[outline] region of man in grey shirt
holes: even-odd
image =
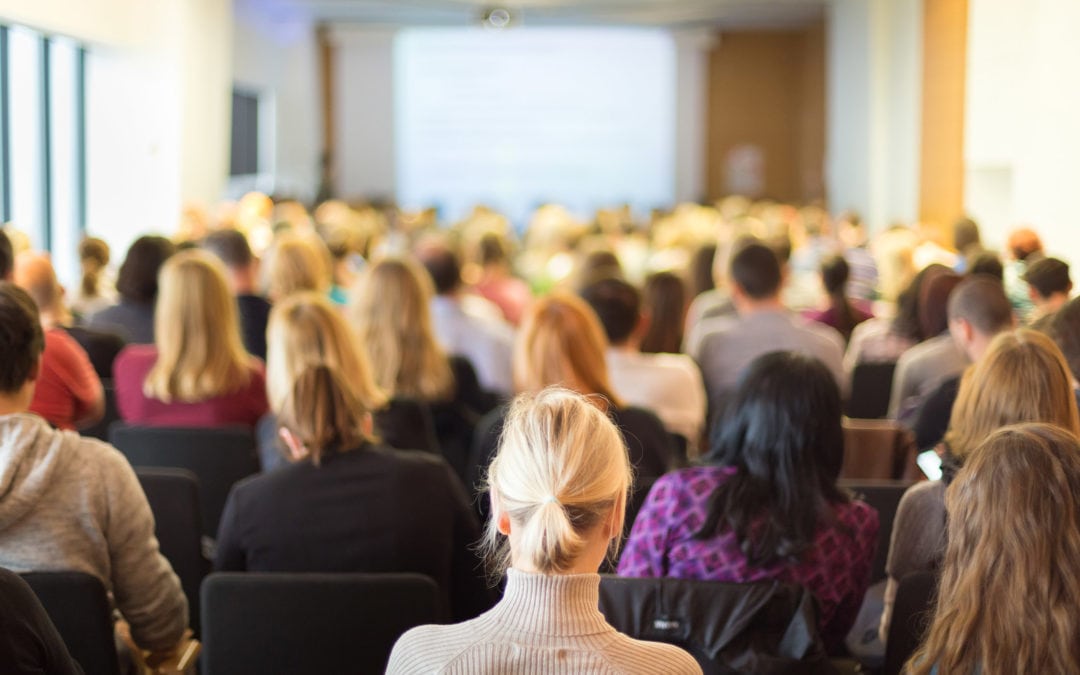
[[[842,394],[846,396],[847,384],[842,365],[844,340],[834,328],[804,320],[787,309],[781,301],[782,274],[779,260],[770,248],[760,243],[750,243],[739,250],[732,258],[729,269],[730,285],[737,316],[712,319],[703,323],[700,339],[688,346],[688,352],[701,366],[713,415],[719,410],[726,396],[733,391],[743,370],[758,356],[775,351],[792,351],[819,358],[833,374]]]

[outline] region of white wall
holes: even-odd
[[[231,181],[230,197],[252,189],[292,196],[305,200],[313,199],[318,188],[322,130],[318,47],[315,24],[310,17],[297,10],[268,15],[255,0],[242,0],[236,3],[233,37],[233,80],[238,86],[258,92],[264,101],[259,115],[269,128],[269,137],[260,140],[261,174],[256,182]]]
[[[827,90],[826,179],[829,206],[834,211],[853,209],[861,213],[873,230],[897,221],[911,222],[917,217],[921,105],[922,3],[918,0],[832,0],[827,8],[826,86]]]
[[[1011,227],[1027,223],[1039,231],[1050,254],[1075,259],[1080,251],[1080,229],[1077,222],[1076,194],[1080,179],[1080,126],[1077,122],[1080,99],[1072,74],[1080,70],[1080,43],[1076,39],[1076,29],[1080,24],[1080,4],[1073,0],[1030,0],[1021,4],[1008,0],[970,0],[965,159],[967,184],[964,206],[981,224],[986,241],[1001,245]]]
[[[709,29],[673,30],[676,49],[676,76],[675,197],[678,202],[697,201],[705,196],[706,136],[710,52],[718,42],[715,31]]]

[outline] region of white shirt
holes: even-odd
[[[450,297],[438,296],[432,299],[431,309],[435,336],[448,354],[462,356],[468,359],[475,370],[481,386],[488,391],[503,394],[511,394],[513,390],[511,369],[514,338],[514,330],[508,323],[485,316],[479,316],[471,313],[468,305]]]
[[[706,412],[706,397],[702,375],[696,363],[690,357],[683,354],[663,354],[643,353],[627,349],[611,348],[607,351],[607,362],[611,384],[615,391],[627,404],[648,409],[657,415],[669,432],[678,434],[686,438],[690,449],[695,448],[704,428]]]

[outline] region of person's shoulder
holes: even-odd
[[[157,350],[155,345],[151,344],[129,344],[121,350],[117,356],[117,362],[129,363],[152,362],[157,359]]]
[[[480,640],[472,630],[473,621],[450,625],[424,625],[411,628],[400,637],[393,647],[387,669],[387,675],[426,675],[437,672],[441,672],[456,658],[472,644]]]
[[[829,348],[836,348],[842,352],[844,347],[844,340],[841,334],[834,328],[828,325],[802,317],[792,313],[790,317],[794,327],[809,339]]]
[[[672,644],[635,639],[620,633],[620,638],[609,650],[608,659],[618,665],[620,671],[631,673],[648,673],[661,672],[673,675],[699,675],[703,672],[697,661],[686,651]]]
[[[860,499],[852,499],[848,502],[838,506],[837,513],[839,521],[860,530],[871,528],[876,531],[880,525],[880,516],[877,510],[866,502]]]

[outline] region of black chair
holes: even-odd
[[[221,573],[209,575],[202,586],[202,675],[322,673],[383,673],[393,645],[408,628],[437,621],[441,610],[438,587],[430,577],[414,574],[303,574]]]
[[[155,519],[155,533],[162,553],[169,561],[179,578],[189,605],[190,626],[196,637],[200,634],[199,617],[199,590],[202,581],[210,571],[210,563],[204,555],[202,547],[202,520],[199,508],[199,491],[197,477],[189,471],[178,469],[156,468],[137,468],[136,473]]]
[[[864,419],[878,419],[887,417],[896,362],[881,362],[879,363],[858,363],[852,374],[851,390],[846,413],[849,417]]]
[[[938,574],[934,572],[916,572],[906,576],[900,581],[893,607],[886,644],[885,663],[882,671],[882,675],[900,675],[905,664],[922,642],[930,625],[933,615],[938,582]]]
[[[198,478],[203,534],[214,539],[228,494],[234,483],[248,476],[259,472],[260,467],[253,434],[250,429],[238,427],[206,428],[162,427],[146,427],[116,423],[110,428],[109,441],[123,453],[134,467],[180,468],[192,472]]]
[[[754,673],[761,675],[835,672],[818,633],[815,602],[810,592],[798,585],[773,582],[742,584],[662,578],[627,578],[603,576],[600,586],[600,610],[616,629],[634,638],[674,644],[694,655],[705,674]]]
[[[105,410],[104,414],[101,420],[87,428],[79,430],[81,435],[96,438],[107,442],[110,426],[117,422],[121,419],[118,410],[115,393],[115,389],[111,380],[102,380],[104,396]]]
[[[872,569],[870,583],[873,584],[886,578],[886,564],[891,538],[891,533],[899,502],[904,493],[913,483],[905,481],[856,481],[840,480],[839,485],[851,491],[858,497],[877,510],[880,524],[875,558]]]
[[[114,629],[110,604],[105,587],[99,579],[87,573],[70,571],[66,572],[34,572],[21,575],[37,596],[67,647],[69,652],[87,674],[119,675],[120,671],[114,636]]]

